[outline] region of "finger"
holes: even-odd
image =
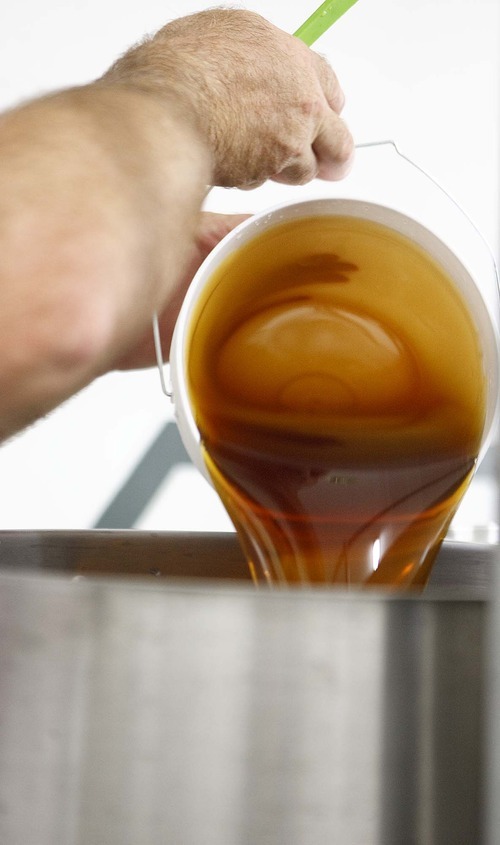
[[[195,240],[196,245],[204,257],[230,232],[238,225],[252,215],[246,214],[227,214],[211,212],[202,212],[200,216],[200,221],[196,235]]]
[[[319,54],[311,51],[316,72],[326,99],[331,109],[339,115],[344,107],[345,97],[336,75],[327,60]]]
[[[285,167],[277,174],[272,177],[272,181],[285,184],[302,185],[311,181],[317,177],[318,173],[318,160],[312,148],[308,146],[308,149],[299,157]]]
[[[267,180],[261,179],[263,180],[258,180],[249,182],[241,185],[238,185],[238,189],[245,191],[250,191],[260,187],[265,184]]]
[[[346,125],[334,112],[330,111],[324,115],[316,137],[313,142],[312,147],[317,163],[317,176],[321,179],[331,181],[342,179],[350,171],[354,156],[354,144],[353,139]]]

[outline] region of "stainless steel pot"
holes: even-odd
[[[493,561],[492,547],[443,546],[430,586],[422,596],[328,589],[269,591],[252,587],[234,536],[91,531],[87,532],[0,532],[0,842],[4,845],[367,845],[474,844],[482,842],[485,735],[484,695],[487,594]]]

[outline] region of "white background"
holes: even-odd
[[[499,77],[500,17],[498,0],[419,0],[360,0],[315,46],[334,66],[346,95],[345,117],[357,142],[395,138],[405,153],[432,174],[474,220],[498,256],[499,204]],[[172,413],[166,398],[161,394],[157,371],[105,376],[41,422],[0,448],[0,528],[90,528]],[[16,3],[2,3],[0,10],[0,109],[53,89],[89,81],[102,73],[115,57],[145,34],[154,31],[170,19],[206,8],[212,3],[109,0],[20,0]],[[153,529],[222,529],[230,527],[223,511],[208,485],[187,467],[166,482],[135,527]],[[294,3],[277,1],[243,3],[291,33],[314,11],[319,1]],[[489,479],[477,479],[460,512],[460,526],[466,528],[474,522],[488,527],[495,515]],[[237,192],[230,201],[242,211],[253,210],[257,201]],[[210,200],[214,208],[227,197],[215,191]]]

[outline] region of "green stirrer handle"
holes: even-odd
[[[294,35],[300,39],[309,47],[351,7],[358,1],[356,0],[327,0],[318,7],[318,8],[296,31]]]

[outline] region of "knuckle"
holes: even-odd
[[[322,98],[319,96],[314,96],[302,100],[299,108],[301,116],[310,120],[316,120],[322,113],[324,109],[324,104]]]

